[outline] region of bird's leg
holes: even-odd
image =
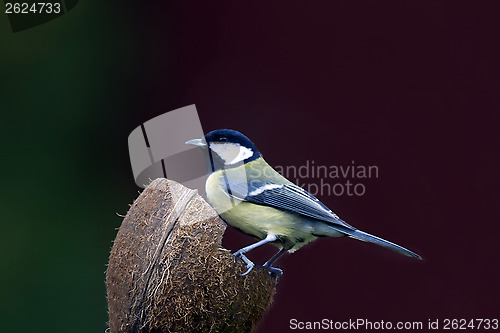
[[[275,235],[270,234],[265,237],[267,238],[243,248],[234,253],[235,257],[240,257],[247,265],[247,271],[240,276],[243,276],[247,274],[253,269],[254,265],[254,263],[247,258],[244,254],[245,253],[250,251],[260,246],[269,242],[275,241],[278,237]]]
[[[272,264],[279,259],[282,255],[288,251],[288,249],[284,248],[282,248],[270,259],[262,266],[267,267],[271,267]]]
[[[269,242],[275,241],[277,238],[277,236],[272,234],[268,234],[265,239],[262,240],[243,248],[234,253],[235,256],[238,256],[245,253],[250,251],[260,246]]]
[[[284,247],[285,248],[280,249],[276,254],[263,265],[263,267],[266,267],[270,272],[271,273],[280,276],[282,276],[283,273],[282,270],[271,266],[275,261],[279,259],[282,255],[288,251],[288,249]]]

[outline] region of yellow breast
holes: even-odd
[[[221,177],[225,177],[221,170],[210,175],[206,183],[206,190],[208,200],[220,216],[229,224],[248,234],[253,235],[261,239],[265,238],[268,234],[272,234],[296,244],[291,252],[317,238],[312,235],[313,231],[312,220],[299,215],[294,214],[271,207],[251,203],[232,198],[226,193],[221,185]],[[240,181],[252,181],[253,176],[246,173],[244,176],[245,168],[238,170],[226,170],[226,177],[231,177]],[[291,183],[278,174],[280,183]],[[278,242],[273,244],[281,248],[281,244]]]

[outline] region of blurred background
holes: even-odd
[[[13,33],[3,10],[0,16],[0,136],[2,156],[1,229],[0,332],[101,332],[106,329],[107,315],[105,273],[110,247],[122,220],[116,213],[125,214],[140,190],[133,181],[127,146],[127,135],[141,123],[170,110],[196,103],[204,131],[220,128],[234,128],[251,137],[271,165],[304,165],[307,160],[323,165],[377,165],[380,177],[365,181],[366,193],[362,196],[319,196],[322,201],[351,225],[400,244],[424,256],[421,263],[377,247],[347,239],[322,239],[277,262],[285,273],[271,309],[258,328],[258,332],[288,332],[290,318],[305,321],[364,319],[375,321],[423,321],[448,318],[499,318],[499,266],[500,139],[499,130],[500,49],[498,45],[500,4],[496,1],[459,2],[339,1],[248,3],[222,1],[130,3],[88,0],[48,23]],[[223,245],[234,251],[254,241],[228,228]],[[275,250],[271,247],[257,250],[249,256],[257,262],[264,262]]]

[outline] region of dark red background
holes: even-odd
[[[326,318],[338,321],[361,318],[377,321],[423,321],[448,318],[499,318],[499,184],[499,63],[500,3],[496,1],[435,1],[429,2],[391,1],[287,1],[259,3],[228,0],[142,4],[137,13],[143,23],[139,88],[134,99],[141,110],[130,123],[138,124],[164,112],[196,103],[204,129],[234,128],[251,137],[271,165],[303,165],[307,159],[323,165],[377,165],[380,177],[365,182],[367,192],[363,197],[323,196],[319,198],[350,224],[409,248],[423,256],[423,262],[400,256],[384,249],[347,239],[321,239],[277,262],[284,271],[273,306],[259,327],[258,332],[289,332],[289,320],[316,321]],[[224,246],[236,251],[254,240],[228,229]],[[249,256],[260,264],[276,250],[270,246]]]

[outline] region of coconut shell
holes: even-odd
[[[256,268],[246,276],[240,276],[246,269],[245,264],[220,245],[226,225],[198,193],[172,181],[159,178],[150,183],[134,202],[121,225],[111,251],[106,279],[109,314],[109,332],[251,332],[270,305],[278,281],[269,275],[266,269]]]

